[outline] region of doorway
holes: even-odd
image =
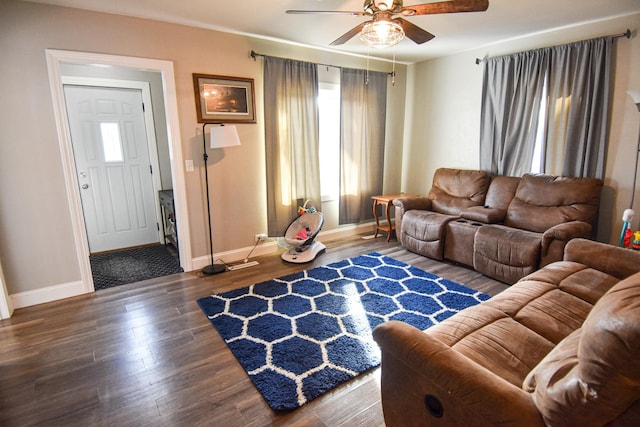
[[[85,215],[83,211],[82,202],[78,189],[81,185],[79,179],[79,171],[76,167],[73,154],[71,133],[65,105],[63,81],[66,77],[62,69],[65,65],[97,66],[96,68],[114,68],[118,70],[148,72],[157,73],[160,77],[160,85],[164,101],[163,112],[166,118],[167,150],[167,172],[165,178],[171,179],[174,195],[177,227],[181,234],[179,244],[180,265],[187,271],[192,271],[189,225],[187,219],[186,196],[182,151],[177,111],[177,103],[172,62],[141,58],[52,50],[46,50],[50,82],[54,103],[54,112],[56,119],[66,185],[77,253],[81,273],[82,287],[78,294],[95,291],[89,260],[89,243],[85,229]]]
[[[113,87],[81,85],[67,83],[70,79],[64,79],[64,91],[80,195],[89,247],[91,254],[125,248],[159,243],[161,239],[159,223],[158,180],[154,180],[154,171],[159,174],[156,152],[155,139],[151,125],[151,134],[147,134],[146,121],[153,117],[150,105],[146,107],[143,101],[142,90],[129,86],[123,81],[112,81]]]

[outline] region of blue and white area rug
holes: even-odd
[[[403,321],[423,330],[465,308],[487,300],[489,296],[442,278],[378,253],[372,253],[260,283],[240,289],[199,299],[198,304],[218,331],[272,409],[277,410],[290,410],[298,407],[356,376],[379,365],[381,357],[379,348],[372,338],[372,331],[378,324],[391,320]]]

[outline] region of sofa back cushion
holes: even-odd
[[[494,176],[491,181],[485,201],[485,206],[494,209],[498,209],[506,211],[514,197],[521,178],[508,176]]]
[[[640,420],[639,402],[640,398],[640,272],[614,286],[595,304],[582,326],[558,344],[531,372],[523,382],[523,389],[532,393],[534,401],[548,425],[606,425],[615,420],[624,425]]]
[[[483,206],[490,181],[490,176],[486,171],[472,170],[467,170],[440,168],[434,173],[433,184],[428,196],[432,202],[432,211],[450,215],[459,215],[462,210],[474,206]]]
[[[573,221],[583,221],[593,225],[596,219],[603,182],[599,179],[591,178],[576,178],[526,174],[520,180],[515,195],[508,208],[505,220],[505,225],[512,227],[541,233],[554,226],[563,223]]]

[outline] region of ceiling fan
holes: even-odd
[[[377,48],[390,47],[400,42],[405,35],[416,43],[421,44],[433,39],[434,35],[406,20],[402,17],[408,16],[427,15],[433,14],[486,11],[489,5],[489,0],[454,0],[420,4],[409,6],[403,6],[403,0],[364,0],[363,12],[351,11],[288,10],[287,14],[345,14],[358,17],[362,16],[373,17],[370,21],[363,22],[334,41],[330,45],[334,46],[343,44],[359,33],[362,41],[369,46]]]

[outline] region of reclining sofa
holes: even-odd
[[[383,323],[374,329],[374,338],[382,349],[382,369],[381,392],[385,422],[388,427],[401,426],[640,426],[640,272],[640,252],[582,239],[573,239],[566,246],[563,260],[552,263],[529,275],[491,299],[462,311],[425,331],[397,321]]]
[[[441,168],[435,171],[432,187],[426,197],[394,199],[396,230],[399,243],[410,251],[438,260],[447,259],[471,267],[487,276],[511,284],[541,267],[563,258],[565,244],[574,237],[589,238],[596,222],[603,182],[593,178],[574,178],[527,174],[522,177],[492,176],[484,171]]]

